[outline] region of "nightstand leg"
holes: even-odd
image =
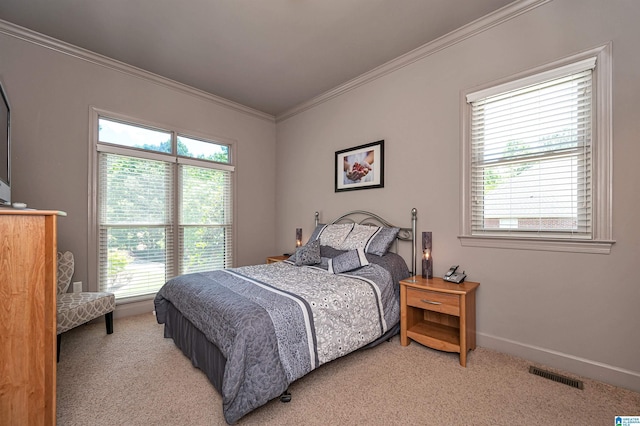
[[[400,340],[401,346],[408,346],[410,342],[410,341],[407,336],[405,331],[401,329],[401,335]]]
[[[410,342],[407,336],[407,306],[406,301],[407,303],[407,297],[406,286],[402,285],[400,287],[400,298],[401,316],[400,320],[401,324],[400,335],[400,340],[401,346],[408,346]]]
[[[467,331],[466,327],[467,321],[466,312],[466,298],[464,295],[460,297],[460,335],[460,362],[461,366],[466,367],[467,347]]]

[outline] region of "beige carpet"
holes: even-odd
[[[291,385],[292,401],[287,404],[274,400],[244,417],[239,425],[360,424],[482,425],[613,425],[615,415],[640,415],[640,394],[560,372],[584,381],[584,391],[528,373],[530,362],[483,348],[470,352],[466,368],[460,367],[457,354],[436,351],[414,343],[402,348],[397,335],[392,341],[371,349],[358,352],[325,365]],[[152,314],[114,320],[114,334],[106,335],[103,322],[78,327],[63,334],[61,356],[57,372],[57,425],[225,425],[221,407],[221,399],[203,373],[193,367],[171,340],[163,338],[163,326],[157,324]]]

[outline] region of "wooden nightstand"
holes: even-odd
[[[476,345],[475,324],[475,293],[479,283],[466,281],[461,284],[447,282],[440,278],[425,279],[420,276],[415,276],[400,282],[401,300],[401,345],[406,346],[410,343],[410,339],[432,348],[444,351],[460,353],[460,364],[465,368],[467,351],[475,349]]]
[[[268,264],[273,263],[280,262],[289,258],[290,256],[285,255],[282,255],[278,256],[273,256],[267,257],[266,262]]]

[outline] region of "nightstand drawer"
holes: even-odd
[[[407,305],[419,308],[451,315],[460,316],[460,300],[459,295],[426,290],[422,290],[414,288],[407,288]]]

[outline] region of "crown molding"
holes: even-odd
[[[192,87],[125,63],[90,51],[53,38],[0,19],[0,33],[85,61],[100,66],[151,82],[170,89],[174,90],[212,102],[220,106],[258,118],[274,122],[274,116]]]
[[[438,52],[503,23],[553,0],[518,0],[451,32],[431,42],[425,44],[409,52],[373,69],[326,92],[296,106],[276,116],[276,122],[280,122],[361,86],[391,73]]]

